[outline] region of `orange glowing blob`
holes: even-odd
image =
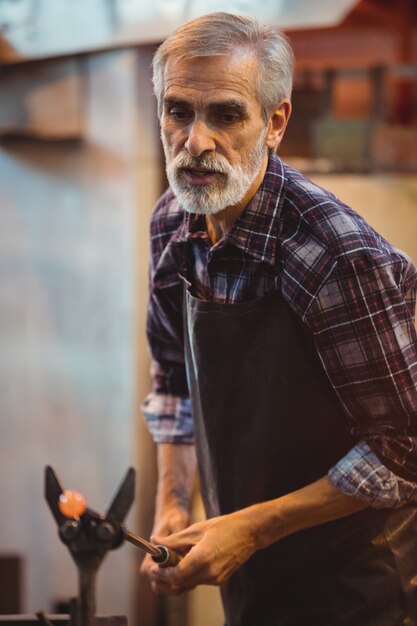
[[[66,490],[60,495],[59,499],[58,506],[62,514],[70,518],[77,518],[81,516],[86,510],[86,501],[83,495],[76,491],[70,490]]]

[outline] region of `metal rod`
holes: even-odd
[[[163,568],[176,566],[182,558],[182,555],[173,550],[169,549],[165,546],[161,545],[155,545],[132,533],[126,529],[124,529],[124,535],[127,541],[151,555],[153,560]]]
[[[143,550],[152,556],[157,557],[161,557],[161,551],[159,548],[142,538],[125,529],[124,533],[126,540]]]

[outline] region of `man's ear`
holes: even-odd
[[[288,121],[290,117],[292,108],[290,100],[284,99],[269,118],[268,127],[268,131],[265,142],[268,148],[275,151],[281,143]]]

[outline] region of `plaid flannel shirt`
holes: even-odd
[[[232,303],[259,298],[272,289],[279,289],[288,304],[313,334],[318,354],[346,415],[346,426],[357,439],[357,445],[329,471],[329,477],[339,489],[376,507],[395,507],[417,497],[417,340],[414,319],[417,273],[410,259],[375,232],[357,213],[273,155],[261,187],[225,237],[211,247],[203,217],[184,212],[170,189],[156,205],[151,224],[151,264],[149,309],[147,330],[152,359],[153,392],[145,399],[143,410],[155,442],[191,443],[193,439],[191,407],[185,375],[182,318],[182,291],[178,273],[191,249],[194,288],[198,297],[223,303]]]

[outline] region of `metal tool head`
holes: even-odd
[[[63,489],[52,467],[48,465],[45,469],[44,494],[55,520],[59,527],[61,525],[66,521],[66,517],[61,512],[59,508],[59,501],[60,497],[63,493]]]
[[[134,500],[135,492],[135,471],[133,468],[129,468],[110,505],[106,512],[105,517],[107,522],[114,525],[116,527],[120,527],[124,520]]]
[[[58,526],[60,538],[67,546],[77,564],[85,564],[88,560],[100,562],[108,551],[117,548],[124,541],[124,534],[122,524],[134,500],[135,484],[135,470],[131,467],[127,472],[125,477],[120,485],[106,514],[102,515],[89,508],[79,517],[73,518],[65,516],[61,511],[59,505],[60,498],[64,491],[52,467],[47,466],[45,472],[45,496],[54,518]]]

